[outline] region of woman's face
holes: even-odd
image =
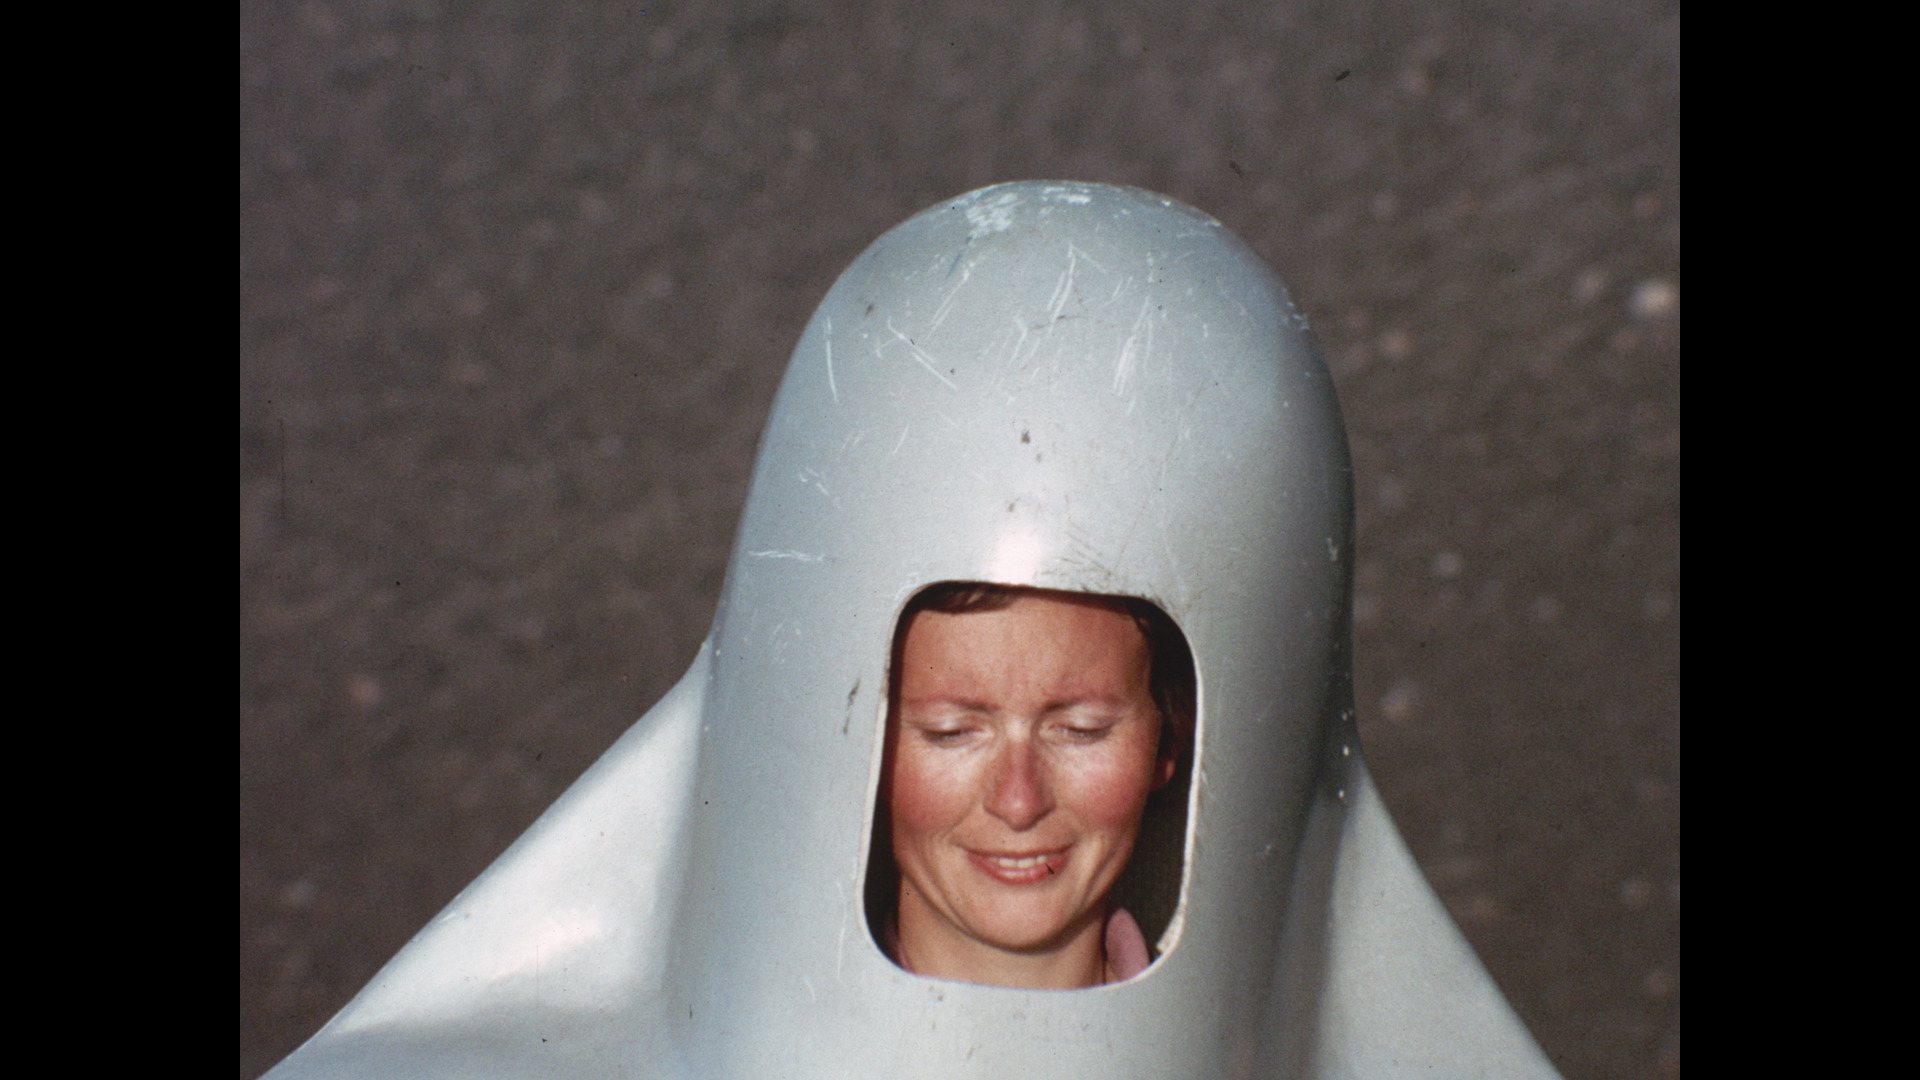
[[[1157,756],[1160,718],[1149,692],[1149,648],[1133,617],[1106,601],[1051,595],[1023,595],[1001,610],[953,615],[926,610],[915,615],[904,637],[894,731],[890,797],[893,853],[902,876],[900,923],[903,949],[916,958],[990,949],[1031,954],[1060,949],[1104,917],[1106,896],[1130,855],[1147,797],[1172,776],[1174,760]]]

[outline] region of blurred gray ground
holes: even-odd
[[[253,1077],[312,1033],[671,684],[694,655],[714,609],[757,435],[790,347],[836,273],[881,231],[937,200],[998,180],[1044,177],[1137,183],[1210,211],[1275,264],[1311,316],[1339,383],[1358,468],[1357,675],[1365,749],[1409,845],[1501,985],[1570,1080],[1676,1076],[1679,1070],[1679,11],[1672,2],[1110,2],[306,3],[243,3],[240,21],[240,1074]]]

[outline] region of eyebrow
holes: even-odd
[[[942,694],[931,694],[908,698],[903,696],[900,700],[901,710],[912,706],[921,708],[945,706],[964,711],[986,713],[994,711],[992,707],[985,701]]]
[[[911,698],[901,697],[900,708],[927,708],[944,706],[966,712],[991,713],[997,711],[993,705],[987,701],[955,695],[935,693]],[[1134,703],[1131,696],[1090,693],[1084,695],[1052,699],[1045,702],[1040,711],[1044,714],[1085,706],[1121,709]],[[1148,701],[1149,708],[1154,703]]]

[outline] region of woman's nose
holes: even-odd
[[[1029,736],[1008,741],[996,757],[985,803],[986,810],[1016,831],[1023,831],[1038,823],[1053,808],[1054,803],[1037,746]]]

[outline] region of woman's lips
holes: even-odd
[[[1029,885],[1049,880],[1058,874],[1066,862],[1068,849],[1063,848],[1051,851],[1024,853],[999,853],[968,850],[969,859],[983,872],[995,880],[1008,885]]]

